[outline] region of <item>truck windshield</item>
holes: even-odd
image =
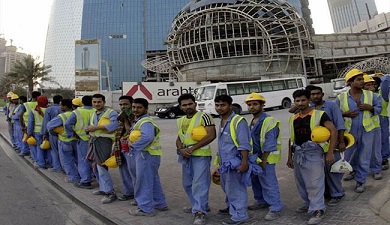
[[[214,98],[214,95],[216,87],[214,86],[204,86],[206,87],[202,87],[197,90],[196,99],[198,101],[206,100],[210,100]]]
[[[333,89],[336,90],[343,89],[346,85],[346,84],[344,79],[339,79],[341,80],[335,80],[333,85]]]

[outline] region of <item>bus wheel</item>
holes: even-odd
[[[236,105],[234,105],[233,104],[232,109],[235,114],[240,114],[241,112],[241,107]]]
[[[279,108],[283,109],[287,109],[291,107],[291,100],[287,98],[286,98],[282,100],[281,107]]]

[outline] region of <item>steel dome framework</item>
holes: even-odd
[[[364,72],[380,72],[386,74],[390,74],[390,58],[388,57],[374,57],[349,66],[345,68],[339,73],[338,78],[342,78],[352,69],[358,69]]]
[[[310,35],[305,22],[291,5],[285,1],[271,0],[194,0],[185,7],[176,17],[173,22],[166,41],[168,58],[155,58],[146,60],[141,64],[148,69],[160,73],[167,71],[167,67],[171,66],[176,72],[180,72],[180,66],[211,60],[244,57],[257,57],[259,61],[264,62],[269,65],[265,67],[266,72],[273,73],[269,70],[272,63],[282,58],[286,65],[281,65],[280,71],[286,72],[289,62],[294,59],[299,61],[304,51],[309,48]]]

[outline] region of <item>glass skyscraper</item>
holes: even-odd
[[[140,62],[146,58],[146,51],[157,51],[166,50],[164,42],[172,22],[177,13],[188,3],[188,0],[151,0],[135,1],[113,0],[54,0],[50,18],[44,60],[46,65],[52,65],[52,71],[50,75],[63,86],[68,87],[74,87],[74,73],[75,67],[74,58],[75,40],[82,39],[100,39],[101,53],[101,67],[103,76],[108,72],[112,89],[119,89],[122,81],[141,81],[145,74]],[[106,83],[103,82],[103,89]]]

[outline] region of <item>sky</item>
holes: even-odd
[[[46,37],[47,30],[51,7],[53,0],[40,0],[36,1],[28,0],[0,0],[0,36],[8,40],[7,45],[10,45],[10,40],[13,40],[12,45],[17,46],[19,51],[33,55],[35,57],[39,56],[41,60],[43,60]],[[327,0],[309,0],[309,4],[313,21],[313,25],[316,33],[321,34],[333,33],[333,29],[327,4]],[[390,12],[390,0],[375,0],[377,7],[379,13],[386,12]]]

